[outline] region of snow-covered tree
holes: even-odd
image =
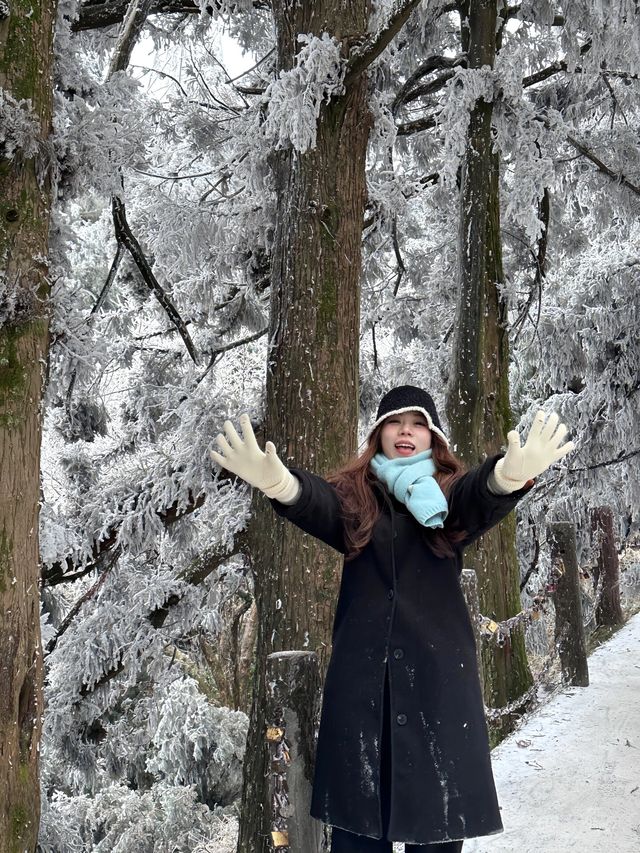
[[[49,254],[53,312],[44,427],[41,525],[47,682],[43,766],[43,849],[56,850],[58,826],[87,849],[110,849],[109,815],[133,846],[193,848],[195,834],[223,834],[228,810],[237,807],[245,737],[249,734],[245,779],[244,850],[258,828],[260,796],[256,790],[261,677],[264,652],[289,647],[322,649],[330,629],[336,581],[335,562],[288,531],[265,543],[270,509],[241,483],[211,470],[207,451],[225,419],[249,411],[259,436],[273,439],[284,460],[322,473],[356,448],[384,389],[406,381],[431,389],[441,412],[451,385],[460,282],[460,190],[471,115],[479,98],[493,106],[487,132],[494,149],[503,275],[490,277],[499,294],[500,332],[508,342],[509,400],[514,426],[526,430],[541,403],[559,413],[579,447],[566,466],[545,476],[519,509],[518,556],[523,567],[537,554],[539,578],[547,571],[546,519],[575,520],[581,561],[590,559],[588,509],[605,498],[614,510],[621,542],[638,526],[631,509],[637,504],[638,243],[638,13],[631,2],[499,5],[500,29],[492,68],[469,60],[467,4],[366,2],[343,13],[310,16],[311,4],[224,2],[208,5],[139,4],[148,15],[142,31],[154,44],[150,69],[135,52],[126,70],[116,70],[115,51],[127,56],[125,2],[86,5],[60,0],[56,34],[54,143],[59,175]],[[218,37],[222,29],[245,53],[246,72],[235,80],[225,67]],[[295,581],[312,568],[314,586],[303,601]],[[150,810],[155,820],[142,842],[135,823]],[[218,777],[218,758],[233,770]]]

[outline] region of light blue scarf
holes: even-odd
[[[434,476],[436,466],[432,459],[432,448],[410,457],[399,457],[390,459],[380,452],[373,457],[370,464],[378,479],[385,483],[394,496],[406,505],[408,509],[423,526],[443,528],[448,512],[447,501]]]

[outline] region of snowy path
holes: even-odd
[[[584,688],[565,688],[529,718],[492,752],[492,762],[505,831],[497,835],[467,840],[462,853],[566,853],[570,851],[593,853],[610,850],[620,853],[638,853],[640,849],[640,614],[636,614],[608,641],[599,647],[589,658],[590,687]],[[517,745],[518,740],[530,740],[532,745],[523,748]]]

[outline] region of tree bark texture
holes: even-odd
[[[358,76],[342,95],[323,105],[318,122],[316,147],[302,154],[289,148],[273,153],[272,163],[277,200],[277,218],[272,250],[271,303],[266,391],[265,437],[273,441],[284,464],[295,464],[322,475],[356,451],[358,414],[361,236],[366,196],[365,159],[371,120],[367,105],[365,75]],[[262,853],[270,848],[270,817],[266,803],[268,751],[265,740],[265,660],[269,653],[285,650],[309,650],[317,652],[322,680],[326,672],[341,562],[337,553],[275,517],[263,494],[256,492],[250,533],[258,622],[253,697],[246,754],[238,853]],[[298,48],[297,33],[366,34],[369,0],[347,4],[327,0],[295,3],[277,0],[273,6],[277,37],[277,71],[292,68]]]
[[[600,506],[592,509],[592,528],[594,535],[598,537],[597,560],[594,572],[594,589],[597,593],[599,585],[601,587],[600,598],[596,607],[596,626],[621,626],[624,622],[620,597],[620,578],[618,554],[616,548],[612,511],[610,507]]]
[[[43,671],[40,626],[38,515],[42,385],[48,345],[47,274],[48,227],[52,192],[46,140],[51,132],[52,92],[52,50],[55,2],[34,3],[16,0],[7,7],[8,15],[0,20],[0,87],[5,93],[0,109],[5,139],[0,146],[0,359],[0,687],[0,853],[21,853],[35,850],[40,812],[38,761],[43,705],[42,690]],[[30,115],[37,151],[22,147],[12,132],[18,114]]]
[[[459,287],[450,380],[447,390],[446,410],[455,452],[470,466],[478,464],[490,453],[499,452],[513,426],[510,408],[508,379],[509,357],[506,304],[500,297],[498,287],[504,280],[502,264],[499,203],[499,155],[492,150],[492,103],[480,98],[471,110],[466,149],[461,172],[459,233]],[[481,611],[499,621],[520,611],[519,573],[515,544],[515,520],[513,514],[467,550],[465,563],[477,571]],[[493,644],[482,644],[485,703],[491,707],[502,707],[523,694],[533,682],[526,657],[523,629],[515,629],[502,649]],[[496,48],[497,4],[486,0],[470,0],[461,6],[462,49],[468,53],[470,68],[494,67]],[[491,727],[492,743],[498,743],[513,727],[518,718],[510,714]]]
[[[575,526],[567,522],[549,524],[549,536],[552,560],[555,570],[556,591],[554,595],[555,617],[555,641],[559,654],[563,680],[565,684],[585,687],[589,685],[588,663],[583,623],[582,601],[576,547]]]

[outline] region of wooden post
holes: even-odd
[[[318,853],[322,850],[323,830],[322,822],[312,818],[309,813],[315,756],[315,728],[321,697],[318,659],[315,652],[283,651],[267,655],[266,728],[265,736],[269,753],[268,807],[271,818],[270,847],[280,853]]]
[[[480,683],[484,685],[482,658],[481,650],[482,646],[482,638],[480,628],[481,611],[480,610],[477,574],[473,569],[463,569],[461,575],[461,585],[464,597],[471,617],[476,643],[476,653]]]
[[[622,625],[624,621],[620,599],[620,587],[619,564],[613,528],[613,516],[611,508],[607,506],[601,506],[593,509],[591,513],[591,523],[592,531],[599,541],[597,547],[597,561],[594,570],[594,593],[597,593],[600,578],[602,578],[600,599],[596,605],[596,626],[613,626]]]
[[[553,595],[556,616],[555,627],[555,640],[559,653],[564,683],[579,686],[588,686],[589,682],[586,648],[584,633],[580,583],[576,552],[575,528],[570,522],[550,523],[548,530],[552,561],[555,570],[549,590]]]

